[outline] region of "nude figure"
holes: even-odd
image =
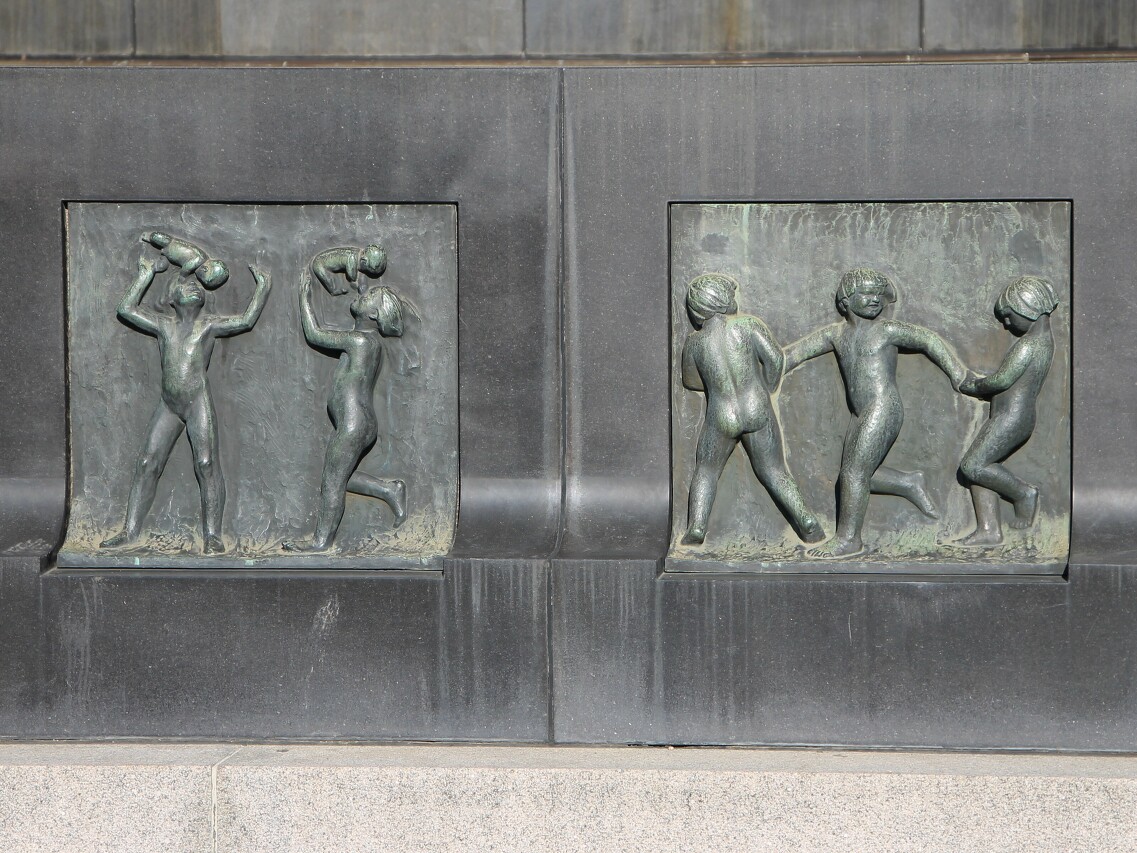
[[[229,272],[226,264],[222,261],[209,258],[203,249],[189,242],[159,231],[149,231],[141,235],[141,241],[161,250],[160,257],[154,268],[154,272],[164,272],[171,263],[179,267],[183,276],[194,275],[202,286],[209,290],[216,290],[228,280]]]
[[[330,547],[343,516],[347,492],[373,497],[385,502],[395,514],[394,527],[406,520],[405,498],[407,488],[401,479],[383,480],[355,470],[359,462],[374,444],[378,436],[378,427],[373,398],[376,383],[383,360],[385,338],[400,337],[403,333],[402,302],[390,288],[380,287],[364,291],[350,306],[355,328],[347,331],[328,329],[318,324],[312,304],[312,285],[310,276],[304,275],[301,282],[300,301],[301,320],[306,339],[313,346],[341,352],[327,406],[329,415],[336,430],[327,447],[322,477],[316,528],[313,538],[306,543],[284,542],[282,548],[291,551],[324,551]]]
[[[310,268],[312,273],[331,295],[342,295],[348,293],[348,287],[341,282],[338,274],[342,274],[348,282],[355,285],[361,295],[367,288],[366,279],[358,278],[361,272],[372,279],[383,276],[387,266],[387,255],[379,245],[371,244],[365,248],[347,247],[330,248],[319,253],[311,260]]]
[[[758,317],[737,314],[736,281],[721,274],[700,275],[689,284],[686,302],[689,316],[696,329],[685,341],[682,354],[682,379],[686,388],[706,393],[707,411],[696,449],[696,466],[690,489],[688,526],[682,544],[700,544],[704,541],[720,474],[737,443],[742,443],[756,476],[793,524],[801,538],[808,542],[818,542],[825,536],[816,517],[808,511],[799,488],[786,467],[779,422],[770,397],[782,380],[783,352],[764,323]]]
[[[1049,283],[1039,278],[1027,276],[1016,279],[1005,289],[996,302],[994,313],[1005,328],[1017,337],[996,372],[984,378],[971,378],[961,383],[960,390],[965,394],[990,399],[989,418],[963,457],[959,471],[970,485],[977,523],[976,530],[957,542],[968,546],[993,546],[1003,542],[998,501],[1000,497],[1012,503],[1015,514],[1010,526],[1019,529],[1029,528],[1036,519],[1039,500],[1039,488],[1019,478],[1001,463],[1017,450],[1030,438],[1035,426],[1038,395],[1050,369],[1054,353],[1054,341],[1049,316],[1057,306],[1058,301]]]
[[[240,316],[219,316],[203,311],[204,297],[199,281],[193,276],[179,275],[170,285],[166,303],[173,311],[157,312],[141,305],[142,298],[154,278],[156,262],[144,257],[139,261],[137,277],[117,307],[118,316],[135,328],[158,339],[162,373],[161,395],[151,420],[149,430],[133,476],[124,528],[119,534],[102,542],[100,547],[115,547],[135,542],[154,499],[156,486],[178,436],[186,430],[193,454],[194,470],[200,488],[205,554],[224,552],[221,528],[226,493],[219,459],[216,417],[206,374],[217,338],[249,332],[260,317],[271,287],[269,275],[249,266],[257,287],[246,311]]]
[[[949,376],[953,389],[957,389],[968,373],[956,355],[938,335],[923,327],[880,317],[886,304],[896,302],[895,288],[887,277],[872,269],[855,269],[842,276],[836,295],[836,306],[845,319],[812,332],[787,348],[785,371],[790,373],[805,361],[835,351],[852,416],[843,447],[840,473],[836,534],[828,541],[806,553],[819,559],[853,556],[863,551],[861,532],[871,492],[900,496],[910,501],[929,517],[936,518],[938,514],[925,485],[923,472],[906,472],[882,465],[903,424],[904,410],[895,377],[898,351],[921,352]]]

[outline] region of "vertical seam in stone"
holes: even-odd
[[[218,794],[217,790],[218,774],[220,766],[240,752],[244,747],[239,745],[236,749],[213,764],[210,769],[210,814],[211,848],[212,853],[218,853],[218,828],[217,824]]]
[[[557,72],[555,119],[556,123],[558,216],[559,220],[557,224],[560,237],[557,268],[557,328],[560,408],[559,417],[559,485],[560,489],[556,535],[552,552],[545,561],[546,571],[545,597],[546,601],[546,637],[547,743],[555,743],[556,735],[555,717],[556,713],[555,675],[554,666],[555,645],[553,636],[555,620],[553,562],[560,551],[565,531],[567,508],[568,401],[566,367],[565,284],[565,253],[567,249],[565,229],[566,156],[565,73],[562,67]]]

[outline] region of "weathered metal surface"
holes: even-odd
[[[220,6],[217,0],[134,0],[134,51],[137,56],[203,57],[220,54],[222,46],[221,33]]]
[[[69,204],[69,367],[72,492],[68,533],[59,564],[74,566],[329,566],[414,568],[449,553],[457,510],[457,219],[454,205],[222,205],[132,204]],[[263,313],[250,332],[218,341],[207,376],[216,413],[227,505],[222,534],[224,554],[202,555],[200,543],[201,509],[192,456],[179,438],[139,542],[110,549],[99,544],[120,529],[132,473],[147,437],[151,414],[162,402],[158,345],[114,315],[138,259],[158,254],[139,243],[139,234],[157,228],[194,238],[230,264],[230,281],[207,296],[207,312],[240,315],[253,292],[247,263],[272,274],[274,285]],[[298,293],[310,259],[327,246],[381,242],[391,260],[381,281],[410,301],[405,335],[383,341],[384,361],[374,398],[380,436],[358,470],[374,476],[402,479],[407,487],[408,520],[396,529],[390,509],[373,498],[351,496],[333,550],[324,556],[284,554],[281,542],[310,536],[320,499],[325,450],[334,431],[326,409],[338,360],[305,343],[301,329]],[[334,298],[316,285],[316,314],[328,327],[351,328],[350,297]],[[170,315],[164,303],[173,268],[157,277],[143,300],[148,311]]]
[[[309,0],[220,0],[223,54],[231,55],[320,56],[491,56],[518,55],[522,52],[523,18],[522,0],[400,0],[378,4],[365,0],[327,0],[318,4]]]
[[[671,206],[672,531],[669,569],[736,568],[791,571],[1063,572],[1069,548],[1070,466],[1069,328],[1070,204],[1062,202],[727,204],[675,204]],[[1014,338],[995,317],[994,306],[1003,288],[1020,275],[1046,276],[1054,285],[1060,303],[1052,318],[1056,351],[1037,405],[1038,421],[1031,439],[1006,465],[1042,493],[1040,517],[1026,531],[1007,528],[1001,545],[968,548],[957,541],[976,527],[971,495],[958,474],[962,457],[988,417],[989,404],[954,390],[951,381],[928,357],[902,345],[894,385],[904,424],[882,463],[888,470],[910,472],[912,482],[925,485],[934,519],[905,497],[873,494],[869,500],[862,554],[837,560],[816,560],[757,480],[741,447],[733,453],[721,477],[705,545],[685,545],[679,542],[688,523],[688,489],[694,468],[696,444],[705,428],[705,394],[684,388],[680,362],[684,344],[693,332],[685,303],[689,281],[705,273],[723,273],[737,278],[739,311],[761,316],[783,348],[819,329],[850,326],[835,306],[835,293],[844,273],[859,266],[881,271],[893,282],[899,298],[873,324],[898,322],[925,329],[943,339],[967,369],[985,376],[995,371]],[[827,534],[833,535],[838,521],[836,494],[847,431],[854,429],[848,400],[865,396],[846,391],[864,365],[826,356],[787,368],[774,397],[792,473]],[[875,403],[859,399],[859,436]]]
[[[34,56],[129,56],[134,48],[133,22],[134,4],[131,0],[94,0],[82,3],[33,0],[10,0],[0,5],[0,55],[17,56],[29,55]]]
[[[924,0],[924,48],[933,51],[1120,49],[1137,47],[1137,6],[1128,0]]]
[[[682,0],[637,0],[560,2],[556,0],[526,0],[526,52],[535,55],[638,55],[861,51],[870,52],[919,50],[920,0],[840,0],[715,0],[699,4]]]

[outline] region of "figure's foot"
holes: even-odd
[[[391,486],[395,493],[391,500],[388,503],[394,513],[394,518],[393,529],[397,528],[403,524],[407,518],[406,505],[406,485],[404,481],[396,479],[392,481]]]
[[[1022,500],[1013,502],[1015,518],[1009,522],[1011,527],[1017,529],[1027,529],[1033,525],[1037,516],[1039,500],[1039,492],[1037,487],[1031,486],[1026,496]]]
[[[703,544],[705,540],[706,534],[705,528],[693,526],[685,533],[680,544],[689,545],[696,545]]]
[[[802,518],[799,527],[799,537],[805,542],[810,544],[820,542],[826,537],[819,520],[811,514],[806,513]]]
[[[137,537],[131,536],[125,530],[116,535],[101,542],[99,548],[111,548],[120,547],[134,542]]]
[[[806,550],[807,556],[822,559],[833,559],[858,555],[864,551],[863,544],[860,538],[844,539],[833,537],[821,546]]]
[[[316,543],[312,540],[298,541],[287,540],[281,543],[282,550],[293,553],[316,553],[326,551],[328,546],[318,547]]]
[[[926,485],[925,475],[923,471],[915,471],[912,476],[914,485],[911,500],[924,515],[932,519],[939,519],[938,511],[927,490]]]
[[[203,554],[220,554],[225,552],[225,547],[220,535],[205,535],[203,550]]]
[[[155,261],[153,266],[154,272],[159,273],[168,270],[170,265],[168,260],[164,255],[160,255],[158,259]]]
[[[959,539],[953,541],[952,544],[968,547],[975,547],[996,546],[1002,544],[1003,539],[1001,531],[997,527],[993,529],[986,529],[978,528],[968,535]]]

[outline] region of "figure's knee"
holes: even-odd
[[[164,461],[158,454],[149,452],[144,452],[138,461],[137,470],[139,475],[150,477],[159,475],[162,469]]]
[[[218,476],[219,472],[215,457],[211,451],[203,453],[195,454],[194,461],[195,472],[201,479],[208,479]]]
[[[982,477],[985,467],[978,455],[966,454],[960,464],[960,473],[969,481],[976,481]]]

